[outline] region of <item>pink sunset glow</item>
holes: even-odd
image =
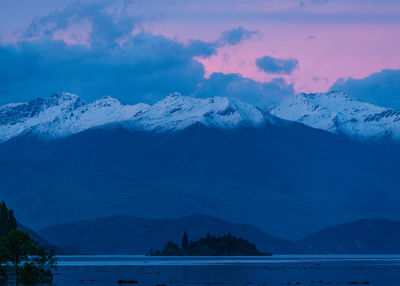
[[[400,68],[400,41],[400,37],[396,38],[400,33],[400,27],[387,26],[373,27],[362,27],[358,26],[346,27],[335,26],[315,27],[311,25],[304,25],[297,27],[293,25],[276,29],[268,27],[264,28],[260,37],[233,47],[220,48],[218,54],[209,58],[199,59],[205,66],[208,74],[213,72],[236,73],[261,81],[268,81],[274,77],[259,70],[255,64],[257,58],[267,55],[278,58],[296,58],[299,62],[299,68],[290,75],[284,77],[288,82],[293,83],[297,92],[310,92],[325,91],[340,78],[362,78],[386,68],[393,69]]]
[[[222,22],[213,14],[210,21],[191,20],[185,17],[181,22],[175,19],[149,23],[144,26],[145,30],[185,42],[194,38],[208,41],[215,40],[222,31],[239,26],[259,32],[254,37],[237,45],[220,48],[217,54],[207,58],[197,58],[204,65],[209,76],[212,72],[239,73],[246,77],[265,82],[270,80],[276,76],[260,71],[254,62],[257,58],[267,55],[282,59],[294,58],[299,61],[299,68],[289,75],[282,76],[288,83],[293,83],[297,92],[320,92],[327,91],[339,78],[362,78],[385,69],[400,69],[400,21],[390,21],[390,17],[400,16],[400,4],[393,1],[378,4],[371,1],[330,1],[326,3],[314,4],[310,3],[304,7],[300,7],[296,1],[272,1],[255,6],[253,2],[243,1],[241,5],[224,9],[217,5],[211,9],[212,13],[222,13]],[[223,15],[235,13],[238,19],[234,21],[226,19]],[[276,13],[281,13],[282,20],[277,19]],[[290,14],[297,15],[294,19],[290,18]],[[207,19],[201,16],[197,16],[201,19]],[[261,16],[265,12],[265,19]],[[255,15],[255,20],[250,16]],[[386,16],[389,20],[385,21]],[[229,12],[230,8],[234,10]]]

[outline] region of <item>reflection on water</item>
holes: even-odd
[[[293,256],[253,257],[157,257],[135,256],[58,256],[58,263],[59,267],[55,274],[54,285],[118,285],[118,281],[137,281],[137,285],[275,285],[377,285],[381,286],[392,285],[400,286],[400,256],[377,255],[367,256],[324,256],[297,255]]]

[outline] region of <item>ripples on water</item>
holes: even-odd
[[[357,285],[400,286],[400,256],[305,256],[297,255],[295,256],[252,257],[157,257],[135,256],[58,256],[58,269],[55,274],[54,285],[117,285],[119,280],[139,282],[132,285],[220,285]]]

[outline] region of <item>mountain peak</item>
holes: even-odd
[[[41,104],[44,103],[48,105],[49,106],[57,106],[55,105],[62,106],[66,106],[70,105],[74,107],[78,107],[79,106],[84,105],[84,101],[76,95],[72,93],[64,92],[58,94],[56,93],[55,93],[46,98],[39,98],[33,101],[36,101]]]
[[[60,93],[55,93],[51,94],[48,98],[53,98],[67,100],[71,100],[69,99],[75,100],[80,99],[77,95],[72,93],[66,92],[62,92]]]
[[[349,99],[351,99],[351,97],[346,93],[342,91],[336,90],[332,90],[328,92],[327,91],[326,95],[329,96],[339,97]]]
[[[173,92],[169,94],[166,98],[179,98],[184,97],[184,95],[178,92]]]
[[[332,90],[325,93],[302,93],[298,95],[300,96],[312,99],[321,98],[321,97],[326,98],[335,98],[348,100],[352,100],[350,96],[346,93],[341,91],[336,90]]]
[[[245,125],[250,126],[262,125],[265,121],[266,117],[264,112],[253,106],[241,102],[228,99],[224,97],[196,98],[182,95],[178,93],[173,93],[150,107],[138,120],[137,124],[142,128],[146,130],[180,130],[197,123],[210,127],[225,128],[229,129]]]
[[[300,94],[283,100],[279,103],[265,108],[272,114],[283,119],[299,122],[312,127],[325,130],[337,134],[344,134],[350,137],[365,140],[373,139],[390,138],[396,140],[400,139],[400,112],[355,100],[345,93],[338,91],[332,91],[325,93]]]
[[[119,100],[110,96],[104,96],[97,100],[96,100],[90,104],[97,105],[109,106],[114,105],[123,105]]]
[[[22,133],[28,130],[32,127],[54,121],[62,115],[66,115],[75,110],[85,105],[85,103],[76,95],[69,93],[62,93],[60,94],[53,94],[46,98],[39,98],[26,102],[15,104],[10,104],[0,107],[0,142],[5,141]]]

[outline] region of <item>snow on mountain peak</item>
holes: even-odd
[[[153,105],[137,119],[137,125],[146,130],[178,130],[183,129],[196,123],[200,123],[208,127],[233,128],[244,125],[251,126],[262,125],[265,121],[265,113],[257,108],[247,104],[223,97],[201,98],[195,98],[182,95],[178,93],[173,93]]]
[[[276,124],[276,116],[288,120],[299,122],[312,127],[325,130],[337,134],[344,134],[356,139],[389,138],[400,141],[400,111],[376,106],[372,104],[357,101],[342,92],[333,91],[326,93],[300,94],[286,99],[277,104],[268,106],[264,111],[254,106],[227,97],[195,98],[173,93],[152,105],[140,103],[135,105],[127,105],[114,98],[107,96],[86,104],[76,95],[69,93],[54,94],[46,98],[39,98],[28,102],[11,104],[0,106],[0,143],[21,134],[28,133],[38,134],[47,138],[55,138],[68,136],[85,130],[119,122],[123,122],[125,127],[152,132],[160,132],[181,130],[198,123],[208,127],[231,129],[243,126],[259,127],[267,123]]]
[[[82,101],[78,96],[68,93],[52,94],[47,98],[33,100],[29,102],[0,106],[0,143],[26,132],[30,132],[50,138],[64,137],[92,128],[118,122],[128,122],[128,126],[138,129],[149,131],[157,131],[180,130],[197,123],[210,127],[227,128],[234,128],[238,126],[257,126],[263,124],[268,117],[264,111],[247,104],[221,97],[216,97],[203,99],[184,96],[178,93],[173,93],[151,106],[146,104],[127,105],[114,98],[107,96],[87,104]]]
[[[271,105],[265,108],[272,114],[283,119],[299,122],[314,128],[321,129],[337,134],[344,134],[350,137],[360,139],[365,139],[391,138],[395,140],[400,140],[400,111],[390,109],[381,107],[371,104],[358,101],[353,99],[345,93],[337,91],[333,91],[326,93],[300,94],[283,100],[279,103],[275,105]]]
[[[62,114],[66,114],[84,105],[84,103],[78,96],[68,93],[63,93],[61,94],[54,94],[46,98],[40,98],[27,102],[14,104],[10,104],[0,107],[0,143],[20,134],[30,128],[56,119]]]

